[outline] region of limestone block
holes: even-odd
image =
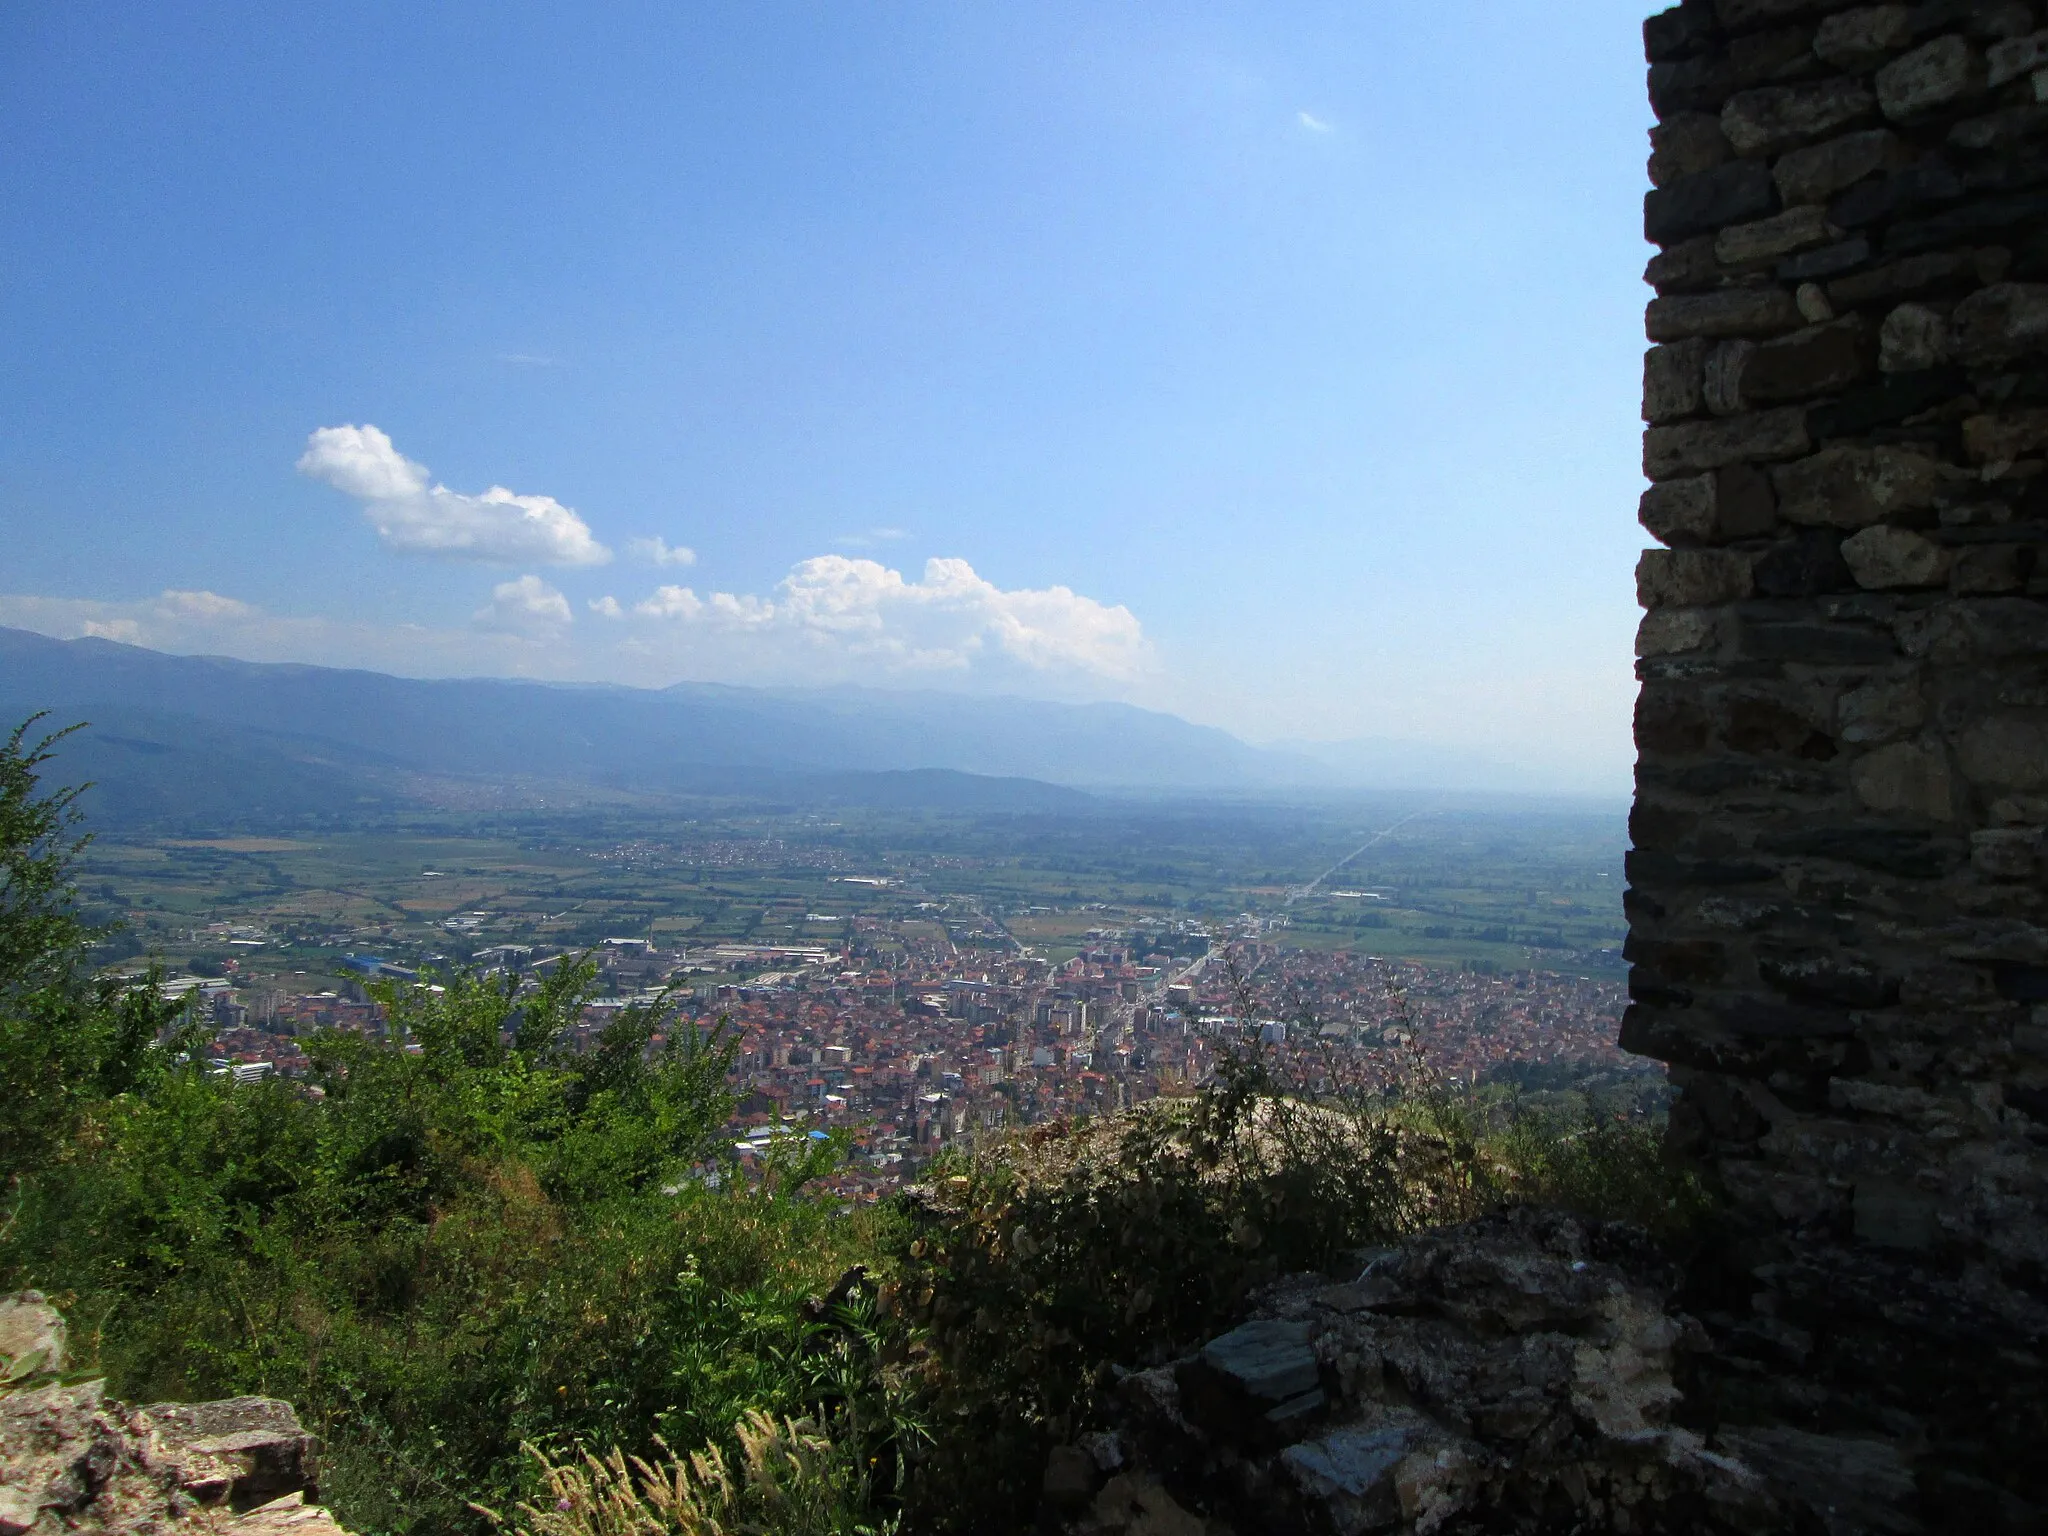
[[[1722,419],[1688,422],[1651,428],[1644,434],[1644,470],[1646,478],[1660,480],[1739,464],[1794,459],[1811,448],[1804,409],[1788,407]]]
[[[1703,234],[1677,244],[1652,256],[1646,264],[1643,281],[1662,294],[1695,291],[1715,287],[1721,271],[1713,253],[1714,238],[1713,234]]]
[[[18,1381],[39,1373],[63,1371],[66,1362],[68,1337],[64,1319],[40,1292],[31,1290],[0,1298],[0,1383]]]
[[[1798,329],[1804,321],[1793,294],[1776,287],[1724,289],[1712,293],[1659,296],[1646,307],[1646,332],[1652,341],[1669,342],[1694,337],[1771,337]]]
[[[1843,233],[1828,222],[1826,209],[1816,203],[1793,207],[1763,220],[1725,227],[1716,235],[1715,254],[1719,262],[1731,266],[1772,261],[1791,254],[1840,239]]]
[[[1812,51],[1825,62],[1847,73],[1865,73],[1910,43],[1912,36],[1910,9],[1904,4],[1884,4],[1856,8],[1827,17],[1818,27]]]
[[[1958,360],[1973,366],[2004,363],[2048,344],[2048,283],[1997,283],[1978,291],[1958,304],[1951,318],[1952,351]]]
[[[1649,179],[1655,187],[1664,187],[1727,162],[1733,155],[1717,117],[1705,112],[1678,113],[1649,129],[1652,152],[1648,161]]]
[[[1748,596],[1752,588],[1750,559],[1739,551],[1688,549],[1644,550],[1637,568],[1638,601],[1643,608],[1691,607],[1735,601]]]
[[[1993,44],[1986,52],[1989,86],[1995,89],[2024,74],[2028,74],[2048,64],[2048,29]]]
[[[1843,694],[1837,704],[1837,732],[1843,741],[1854,744],[1876,744],[1916,730],[1925,722],[1926,710],[1917,675],[1879,676]]]
[[[1699,414],[1703,407],[1702,376],[1709,343],[1702,337],[1650,348],[1644,355],[1643,420],[1655,425]]]
[[[1951,777],[1945,753],[1939,746],[1900,741],[1867,754],[1852,767],[1851,780],[1857,794],[1864,804],[1875,811],[1921,816],[1938,821],[1952,821],[1954,813]]]
[[[1984,61],[1966,37],[1954,34],[1938,37],[1880,69],[1876,76],[1877,99],[1886,117],[1894,121],[1910,121],[1959,102],[1984,88],[1986,77]]]
[[[1713,167],[1654,188],[1644,196],[1644,238],[1655,244],[1669,246],[1730,224],[1756,219],[1772,211],[1775,186],[1768,168],[1758,161],[1739,161]]]
[[[1302,1497],[1329,1508],[1339,1521],[1338,1529],[1367,1530],[1397,1524],[1402,1512],[1396,1474],[1404,1461],[1419,1448],[1444,1441],[1444,1434],[1420,1414],[1396,1409],[1375,1416],[1372,1422],[1346,1425],[1320,1438],[1289,1447],[1281,1453],[1280,1462]]]
[[[1772,172],[1782,200],[1789,206],[1822,203],[1845,188],[1877,172],[1899,169],[1909,161],[1910,153],[1894,131],[1880,128],[1853,132],[1780,156]]]
[[[1941,481],[1940,465],[1925,456],[1907,449],[1886,446],[1870,448],[1836,446],[1772,471],[1780,517],[1800,525],[1856,529],[1907,513],[1931,508]]]
[[[1978,722],[1962,732],[1957,742],[1957,758],[1965,776],[1976,784],[2022,790],[2048,787],[2048,719],[2013,716],[2002,716]]]
[[[1679,654],[1709,648],[1716,643],[1717,630],[1712,613],[1693,609],[1667,609],[1651,610],[1644,615],[1637,632],[1635,654],[1639,657]]]
[[[1808,84],[1768,87],[1739,93],[1729,99],[1720,113],[1723,132],[1739,156],[1772,154],[1837,131],[1872,112],[1878,103],[1869,87],[1853,79],[1832,79]]]
[[[1951,560],[1950,553],[1911,530],[1876,524],[1853,535],[1841,544],[1841,552],[1859,586],[1869,589],[1917,588],[1941,585],[1946,581]]]

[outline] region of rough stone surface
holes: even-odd
[[[68,1335],[64,1319],[39,1291],[25,1291],[0,1299],[0,1383],[17,1381],[39,1373],[63,1371],[67,1359]]]
[[[313,1443],[288,1404],[260,1397],[133,1408],[106,1399],[101,1381],[51,1382],[0,1391],[0,1532],[8,1536],[57,1536],[62,1531],[88,1531],[149,1536],[207,1519],[192,1528],[238,1536],[347,1536],[323,1508],[303,1502],[314,1478]]]
[[[1374,1263],[1368,1282],[1339,1284],[1319,1275],[1284,1278],[1258,1296],[1248,1322],[1175,1363],[1122,1375],[1111,1428],[1126,1466],[1066,1529],[1095,1534],[1546,1532],[1783,1533],[1836,1530],[1917,1532],[1916,1441],[1893,1434],[1718,1420],[1692,1382],[1714,1346],[1707,1326],[1674,1304],[1684,1274],[1638,1232],[1526,1209],[1416,1238]],[[1318,1402],[1279,1424],[1203,1389],[1204,1361],[1213,1353],[1263,1352],[1269,1339],[1288,1352],[1289,1388],[1313,1377]]]
[[[2029,0],[1860,5],[1733,0],[1655,29],[1691,113],[1715,112],[1732,156],[1709,168],[1726,184],[1768,168],[1776,202],[1763,212],[1708,198],[1650,267],[1652,339],[1700,348],[1665,362],[1645,434],[1641,525],[1666,547],[1639,566],[1637,792],[1627,898],[1632,997],[1621,1040],[1671,1064],[1673,1150],[1697,1159],[1727,1198],[1728,1234],[1687,1273],[1684,1304],[1709,1336],[1675,1414],[1760,1480],[1811,1489],[1812,1530],[2023,1532],[2048,1523],[2048,1142],[2048,410],[2048,4]],[[1760,40],[1797,30],[1808,46],[1796,62]],[[1729,499],[1741,476],[1768,494]]]

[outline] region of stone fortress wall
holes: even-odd
[[[2048,8],[2034,0],[1848,6],[1811,0],[1688,0],[1644,23],[1654,127],[1645,213],[1649,260],[1642,524],[1662,545],[1641,558],[1637,788],[1629,860],[1631,1000],[1622,1044],[1669,1063],[1679,1089],[1671,1134],[1716,1171],[1736,1213],[1733,1234],[1699,1288],[1727,1370],[1712,1389],[1722,1414],[1885,1438],[1914,1465],[1920,1508],[1972,1530],[2028,1529],[2048,1500],[2042,1352],[2048,1347],[2048,855],[2048,277]]]

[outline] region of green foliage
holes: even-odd
[[[1648,1122],[1590,1114],[1583,1121],[1521,1114],[1505,1099],[1484,1102],[1447,1089],[1417,1060],[1402,1093],[1316,1096],[1277,1078],[1257,1050],[1225,1057],[1215,1080],[1192,1100],[1158,1101],[1114,1118],[1038,1127],[940,1166],[906,1206],[898,1236],[899,1310],[916,1332],[915,1356],[937,1420],[951,1430],[923,1456],[910,1514],[918,1529],[1000,1530],[1031,1503],[1047,1449],[1089,1427],[1118,1367],[1141,1368],[1166,1361],[1231,1324],[1254,1287],[1288,1272],[1356,1273],[1364,1251],[1428,1227],[1474,1218],[1512,1202],[1560,1204],[1597,1217],[1634,1220],[1677,1238],[1706,1210],[1698,1181],[1666,1160]]]
[[[10,1183],[64,1155],[88,1106],[146,1088],[167,1069],[178,1007],[162,1001],[154,972],[139,986],[93,979],[88,966],[89,948],[102,935],[83,921],[76,909],[70,874],[89,839],[81,831],[76,788],[41,793],[41,771],[68,730],[29,742],[40,715],[19,725],[0,747],[0,1179]]]

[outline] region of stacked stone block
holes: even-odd
[[[2048,6],[2033,0],[1847,6],[1798,0],[1690,0],[1644,24],[1652,107],[1647,334],[1642,524],[1661,545],[1641,558],[1637,791],[1629,861],[1632,995],[1622,1043],[1669,1063],[1678,1089],[1672,1136],[1718,1176],[1734,1220],[1708,1298],[1730,1368],[1713,1410],[1886,1437],[1916,1460],[1923,1520],[1960,1510],[1995,1530],[2048,1503],[2048,1423],[2041,1418],[2042,1353],[2048,1349],[2048,503]]]

